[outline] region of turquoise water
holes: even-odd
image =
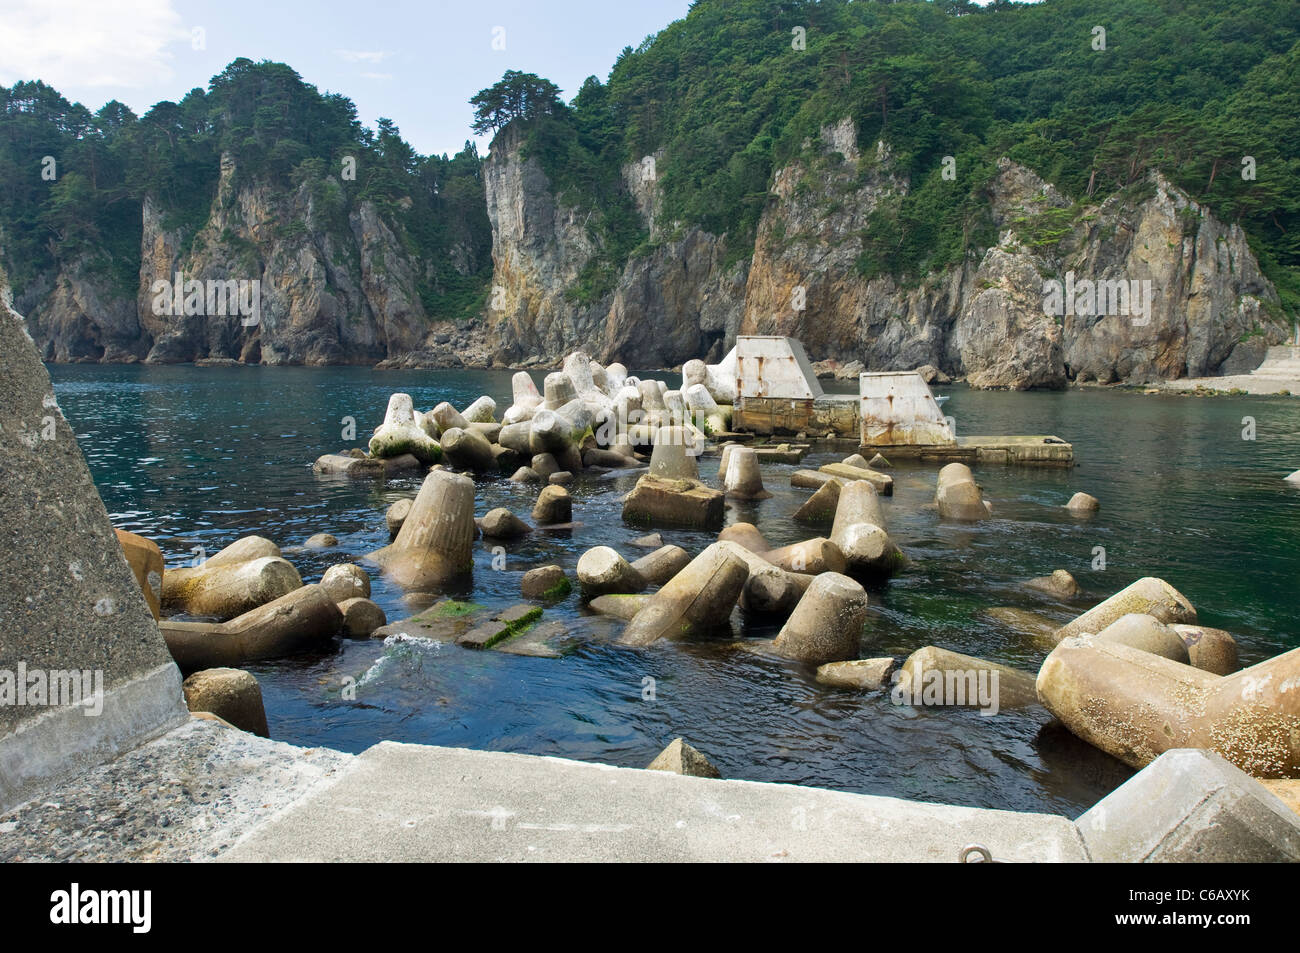
[[[707,641],[633,651],[609,644],[621,625],[585,612],[573,596],[546,614],[569,625],[576,648],[562,659],[536,659],[436,645],[340,640],[318,653],[249,666],[261,681],[273,738],[358,752],[381,739],[524,752],[641,767],[678,734],[706,753],[727,777],[794,783],[987,807],[1080,813],[1129,775],[1128,769],[1055,727],[1041,710],[982,717],[974,710],[898,707],[884,693],[860,694],[819,687],[809,669],[730,649],[734,637],[771,636],[776,630],[735,621],[735,631]],[[1091,390],[1020,395],[943,387],[961,433],[1054,433],[1074,443],[1079,466],[1067,471],[982,466],[976,473],[998,517],[975,527],[941,523],[931,507],[936,467],[896,468],[896,495],[884,501],[892,534],[913,562],[908,571],[874,592],[862,654],[898,656],[929,643],[1035,671],[1043,656],[1033,642],[980,615],[989,606],[1020,606],[1065,620],[1091,603],[1064,606],[1026,592],[1019,582],[1065,567],[1096,601],[1144,575],[1163,576],[1193,600],[1203,622],[1235,633],[1246,665],[1300,644],[1294,605],[1300,573],[1300,492],[1280,479],[1300,466],[1300,402],[1287,398],[1190,398]],[[419,488],[414,479],[375,484],[314,476],[310,464],[320,454],[363,444],[394,391],[407,391],[423,409],[445,399],[460,407],[485,391],[507,405],[510,373],[485,371],[380,372],[349,368],[52,366],[58,402],[72,424],[115,525],[154,538],[171,566],[255,532],[289,548],[322,531],[340,538],[337,550],[287,553],[307,581],[317,581],[327,567],[386,545],[385,508]],[[505,571],[493,570],[491,547],[479,541],[472,587],[450,593],[501,606],[519,603],[519,577],[532,566],[556,561],[571,571],[584,549],[606,543],[635,558],[626,541],[642,533],[622,524],[620,500],[636,476],[620,475],[574,483],[576,530],[570,535],[537,533],[507,548]],[[789,488],[791,466],[771,465],[763,473],[773,499],[732,505],[727,521],[755,521],[775,546],[811,536],[788,517],[810,491]],[[478,480],[478,513],[503,504],[526,517],[536,491],[498,479]],[[1071,517],[1060,507],[1076,489],[1095,494],[1103,509],[1088,521]],[[376,577],[373,596],[394,621],[405,616],[400,593]],[[710,533],[663,530],[664,539],[696,553],[715,538]],[[354,702],[342,698],[344,678],[362,680]],[[358,440],[341,440],[345,417],[355,417]],[[1246,415],[1255,420],[1256,440],[1241,439]],[[804,461],[813,467],[845,455],[824,453]],[[642,699],[644,677],[656,679],[653,700]],[[706,480],[716,473],[715,457],[701,463]],[[1096,546],[1105,548],[1105,569],[1094,568]]]

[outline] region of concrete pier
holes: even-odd
[[[1053,467],[1072,467],[1074,463],[1073,445],[1053,435],[1028,435],[1024,436],[958,436],[954,445],[861,444],[857,450],[865,456],[881,452],[891,460],[906,460],[924,463],[985,463]]]

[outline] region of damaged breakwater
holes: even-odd
[[[811,672],[774,659],[728,651],[724,644],[677,644],[640,654],[608,645],[623,623],[584,612],[574,594],[545,612],[573,628],[573,652],[559,659],[526,658],[415,643],[391,646],[346,640],[324,652],[248,665],[261,682],[274,739],[359,751],[380,738],[523,751],[642,767],[678,734],[700,747],[727,777],[794,782],[952,803],[1077,813],[1115,786],[1129,771],[1071,736],[1046,732],[1042,712],[1010,712],[983,719],[975,710],[898,708],[882,693],[852,693],[817,685]],[[1082,466],[1068,474],[978,466],[974,471],[996,513],[976,526],[942,523],[929,510],[937,468],[896,466],[888,529],[913,563],[872,597],[863,655],[905,656],[929,643],[1034,672],[1044,652],[981,615],[986,607],[1017,606],[1065,620],[1143,574],[1166,577],[1195,602],[1202,623],[1234,632],[1247,665],[1298,644],[1286,595],[1295,576],[1296,493],[1286,498],[1279,477],[1300,465],[1300,421],[1284,399],[1190,401],[1091,391],[1059,394],[995,394],[953,389],[950,406],[968,433],[1053,432],[1070,436]],[[116,525],[158,540],[171,567],[203,545],[209,555],[240,536],[258,532],[287,549],[322,531],[338,537],[338,548],[289,554],[305,581],[317,581],[326,567],[387,545],[383,514],[390,501],[416,495],[418,476],[381,483],[317,479],[304,462],[341,445],[342,418],[355,417],[360,447],[394,391],[409,392],[421,409],[445,400],[462,409],[482,392],[509,406],[510,372],[376,373],[348,368],[54,368],[57,395],[76,432]],[[522,571],[554,561],[572,572],[582,551],[607,544],[631,561],[646,552],[627,545],[648,530],[623,525],[619,499],[637,479],[632,473],[582,477],[570,485],[578,528],[505,543],[506,570],[492,570],[494,541],[475,541],[473,579],[456,595],[501,608],[518,603]],[[774,547],[830,532],[793,523],[789,517],[811,491],[790,489],[788,473],[838,461],[847,454],[814,452],[797,465],[763,464],[768,500],[731,500],[726,522],[753,521]],[[477,514],[503,505],[526,520],[538,487],[519,488],[499,478],[477,480]],[[1068,568],[1092,598],[1075,605],[1027,595],[1019,581]],[[717,537],[711,532],[660,528],[664,541],[696,554]],[[398,591],[375,574],[373,597],[394,621],[410,614]],[[1078,489],[1098,495],[1103,509],[1089,520],[1073,518],[1060,507]],[[1241,441],[1241,416],[1259,420],[1260,440]],[[700,477],[716,488],[717,457],[704,457]],[[746,636],[774,638],[775,626],[748,626]],[[1107,570],[1091,569],[1097,545],[1107,549]],[[346,678],[358,679],[357,701],[343,698]]]

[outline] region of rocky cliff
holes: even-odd
[[[128,289],[78,259],[28,284],[18,302],[28,315],[28,327],[45,360],[172,363],[217,358],[269,364],[371,364],[424,348],[427,363],[457,363],[446,346],[452,326],[430,320],[419,296],[418,277],[426,264],[414,259],[390,222],[372,202],[347,203],[335,178],[308,180],[288,192],[260,182],[242,182],[230,157],[223,157],[217,191],[206,220],[196,231],[166,227],[166,210],[150,197],[142,203],[142,232],[138,284]],[[181,274],[182,298],[175,299],[160,283],[174,284]],[[256,303],[255,316],[232,296],[237,288],[245,293],[244,305]],[[480,267],[462,248],[464,271]],[[214,299],[207,289],[219,284],[222,296]]]
[[[870,213],[906,193],[909,184],[897,174],[884,142],[865,158],[858,152],[856,127],[848,119],[825,128],[800,159],[775,173],[751,258],[727,265],[726,238],[662,221],[655,183],[629,168],[624,177],[651,234],[650,251],[628,260],[615,290],[596,302],[575,305],[565,295],[596,249],[579,212],[557,201],[537,161],[521,157],[517,136],[503,134],[493,146],[485,175],[499,311],[488,314],[489,331],[502,356],[531,363],[552,363],[580,343],[604,361],[619,359],[630,366],[661,366],[718,353],[739,333],[786,334],[800,338],[813,360],[860,361],[866,369],[910,368],[928,363],[983,388],[1063,387],[1068,381],[1132,382],[1213,373],[1251,340],[1281,341],[1287,330],[1272,318],[1278,297],[1259,269],[1240,228],[1223,224],[1155,174],[1143,188],[1096,201],[1073,202],[1030,171],[1003,159],[987,189],[987,204],[1000,239],[957,268],[906,284],[890,277],[864,278],[858,267]],[[1045,308],[1047,279],[1070,283],[1123,281],[1150,292],[1149,314]]]
[[[665,221],[660,179],[663,152],[623,169],[623,184],[649,235],[601,294],[575,295],[586,267],[606,251],[589,209],[557,194],[537,158],[526,156],[519,130],[507,125],[482,164],[486,209],[492,232],[492,286],[481,322],[469,328],[430,318],[420,296],[435,263],[418,259],[391,216],[367,200],[348,201],[332,176],[307,179],[290,190],[244,179],[225,155],[209,214],[198,228],[169,227],[167,210],[148,197],[143,203],[139,279],[127,286],[86,255],[26,283],[16,301],[45,360],[179,362],[217,358],[274,364],[379,363],[384,366],[552,365],[576,346],[635,368],[671,366],[699,356],[715,362],[740,332],[800,337],[812,360],[882,370],[931,365],[982,388],[1063,387],[1068,381],[1137,382],[1246,369],[1266,345],[1285,339],[1274,290],[1263,276],[1240,228],[1221,223],[1158,175],[1120,195],[1074,200],[1017,164],[1002,159],[983,196],[998,239],[954,268],[915,279],[865,276],[860,266],[874,211],[893,208],[909,190],[885,142],[860,150],[856,126],[848,119],[830,126],[774,175],[751,253],[688,223]],[[1048,279],[1067,287],[1097,281],[1150,289],[1149,314],[1046,308]],[[257,316],[214,312],[206,288],[258,282]],[[454,246],[451,263],[462,276],[486,268],[469,247]],[[183,275],[182,297],[158,294],[159,282],[172,282]],[[202,305],[178,307],[192,281]]]

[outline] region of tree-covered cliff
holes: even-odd
[[[567,102],[546,78],[513,71],[471,99],[474,132],[496,132],[490,155],[417,156],[387,119],[367,130],[346,97],[321,94],[284,65],[237,60],[202,89],[136,117],[116,102],[93,114],[36,81],[0,91],[0,255],[47,360],[175,360],[221,357],[268,362],[548,363],[577,345],[633,365],[664,365],[720,351],[738,333],[792,333],[804,338],[814,359],[858,360],[873,368],[931,363],[989,386],[1060,386],[1070,379],[1125,380],[1210,373],[1286,336],[1300,309],[1300,121],[1300,8],[1286,0],[1063,0],[979,7],[959,0],[696,0],[686,17],[621,53],[604,80],[591,76]],[[150,286],[178,271],[202,280],[261,278],[264,310],[258,326],[154,314]],[[1159,286],[1151,322],[1042,313],[1041,281],[1071,272],[1101,280],[1150,280]]]

